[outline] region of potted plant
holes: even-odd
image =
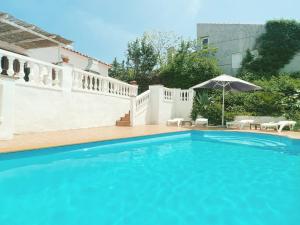
[[[61,56],[63,62],[65,63],[69,63],[69,57],[64,55]]]

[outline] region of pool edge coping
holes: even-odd
[[[256,134],[260,134],[285,138],[287,138],[291,140],[299,140],[300,142],[300,138],[295,137],[284,134],[276,133],[264,132],[252,130],[253,131],[245,130],[241,130],[219,129],[205,129],[189,128],[185,128],[185,130],[170,131],[154,132],[153,133],[136,135],[124,137],[109,138],[105,139],[95,140],[94,139],[90,140],[86,140],[72,143],[52,145],[47,145],[39,147],[28,148],[22,149],[18,148],[11,150],[6,151],[2,151],[1,150],[0,155],[5,154],[32,151],[47,150],[45,149],[68,147],[75,145],[82,145],[92,143],[100,143],[112,141],[129,139],[136,138],[149,137],[158,135],[182,133],[194,131],[199,131],[206,132],[204,131],[215,132],[228,132],[241,133]]]

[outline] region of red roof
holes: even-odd
[[[91,58],[99,62],[100,63],[109,67],[112,67],[111,64],[106,63],[97,59],[93,57],[91,57],[85,54],[69,48],[63,47],[62,48],[71,52],[75,53],[84,57]]]

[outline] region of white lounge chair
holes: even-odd
[[[197,118],[195,121],[195,126],[199,125],[204,126],[208,126],[208,119],[204,118]]]
[[[229,128],[235,126],[240,127],[238,128],[243,129],[246,125],[250,126],[251,123],[254,123],[254,120],[252,119],[243,119],[245,120],[241,120],[229,122],[226,123],[226,127]]]
[[[289,127],[290,130],[294,130],[293,129],[296,124],[296,121],[278,121],[280,122],[276,122],[262,123],[261,126],[262,128],[269,129],[275,129],[279,132],[281,132],[282,131],[284,127]]]
[[[183,123],[181,122],[185,119],[181,118],[176,118],[168,120],[167,121],[167,125],[170,125],[176,123],[178,127]]]

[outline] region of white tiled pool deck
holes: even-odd
[[[14,139],[7,141],[0,141],[0,153],[20,151],[50,147],[67,145],[91,142],[98,141],[111,140],[115,139],[133,137],[164,133],[188,130],[192,129],[189,126],[188,128],[171,126],[159,125],[142,125],[144,126],[128,127],[115,127],[117,126],[82,129],[74,130],[57,131],[53,131],[37,133],[32,133],[17,135],[15,135]],[[300,139],[300,132],[295,132],[285,131],[279,134],[273,131],[247,130],[226,130],[228,131],[251,132],[265,133],[286,136],[293,138]],[[215,130],[214,128],[198,128],[196,129]]]

